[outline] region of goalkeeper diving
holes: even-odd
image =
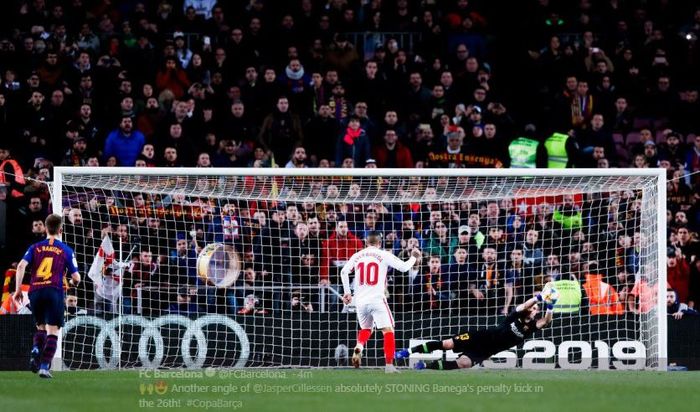
[[[341,270],[341,277],[344,291],[343,302],[349,305],[353,300],[350,288],[349,276],[354,270],[354,301],[357,311],[357,317],[360,327],[351,362],[356,369],[360,366],[363,348],[371,336],[373,325],[383,331],[385,362],[385,372],[390,373],[399,372],[393,364],[395,352],[394,321],[386,299],[385,292],[387,285],[387,273],[389,266],[404,273],[413,267],[421,252],[414,248],[408,261],[403,261],[389,252],[380,248],[382,243],[382,237],[379,232],[371,231],[366,238],[367,247],[352,255]]]
[[[534,297],[519,305],[496,327],[462,333],[442,341],[429,341],[409,349],[397,351],[395,359],[404,359],[409,357],[411,353],[430,353],[437,350],[451,350],[459,355],[455,361],[446,361],[440,360],[427,362],[419,361],[413,366],[417,369],[431,369],[444,370],[470,368],[475,365],[502,351],[521,344],[539,330],[543,329],[551,323],[553,318],[553,309],[558,297],[558,291],[546,284],[544,290]],[[544,316],[537,318],[540,311],[540,304],[544,304],[546,310]]]

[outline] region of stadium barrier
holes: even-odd
[[[101,328],[111,319],[89,315],[68,318],[63,361],[67,369],[98,369],[101,365],[96,353],[98,346],[102,349],[104,366],[116,368],[118,359],[123,367],[143,366],[142,358],[147,360],[147,367],[237,367],[242,358],[246,367],[263,367],[283,364],[304,367],[330,367],[347,365],[348,350],[355,338],[352,328],[337,328],[338,323],[355,322],[355,314],[329,313],[292,313],[284,317],[250,315],[230,317],[219,315],[200,316],[197,320],[171,315],[150,319],[134,315],[114,327],[112,336],[121,330],[122,336],[120,357],[112,359],[113,349],[110,333]],[[572,332],[555,335],[548,328],[530,342],[528,351],[518,350],[507,361],[522,363],[525,356],[530,367],[554,368],[553,351],[559,351],[559,367],[563,366],[561,356],[568,357],[569,367],[579,364],[589,365],[581,357],[581,346],[590,347],[593,355],[590,367],[616,367],[634,361],[620,362],[617,356],[635,349],[633,337],[618,333],[629,329],[626,324],[634,321],[633,315],[614,317],[559,316],[557,322]],[[30,315],[0,316],[0,370],[25,370],[34,328]],[[700,347],[694,343],[700,341],[700,317],[688,316],[680,320],[668,319],[669,364],[683,365],[692,370],[700,370]],[[449,336],[474,325],[483,325],[486,320],[475,317],[451,318],[449,322],[439,321],[426,312],[424,317],[412,316],[411,320],[403,320],[401,314],[396,315],[397,339],[401,345],[411,340]],[[383,362],[381,339],[371,339],[365,359],[367,366],[381,366]],[[608,329],[595,327],[599,322],[618,322],[620,327]],[[583,341],[563,341],[562,336],[582,336]],[[162,318],[157,329],[145,327]],[[182,355],[183,348],[191,349],[185,360]],[[423,331],[424,336],[415,336],[409,331]],[[259,333],[263,330],[276,331],[272,334]],[[237,347],[232,357],[230,345]],[[77,332],[81,339],[70,339]],[[498,367],[496,361],[489,367]],[[182,344],[185,336],[189,342]],[[215,333],[217,338],[208,340]]]

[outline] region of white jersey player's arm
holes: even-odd
[[[387,251],[383,251],[386,260],[389,266],[402,272],[406,272],[412,268],[416,261],[416,257],[412,256],[406,261],[403,261],[391,253]]]
[[[346,262],[341,271],[341,278],[343,286],[344,294],[351,294],[350,290],[349,275],[354,269],[357,258],[357,253],[356,253]]]

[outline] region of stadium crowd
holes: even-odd
[[[247,1],[181,0],[151,2],[94,0],[8,1],[0,15],[0,157],[5,211],[3,269],[10,268],[30,243],[44,237],[43,219],[51,208],[48,186],[53,166],[224,167],[661,167],[668,171],[669,309],[676,317],[692,312],[700,295],[700,261],[698,257],[700,154],[700,105],[698,98],[700,2],[602,0],[598,1],[352,0]],[[65,206],[67,242],[76,248],[85,272],[104,234],[122,239],[125,251],[137,245],[133,262],[125,276],[124,306],[131,311],[134,298],[156,280],[174,288],[152,288],[153,311],[261,313],[286,307],[309,311],[318,310],[316,292],[288,287],[247,295],[246,286],[338,284],[335,265],[361,246],[366,230],[380,228],[387,246],[406,258],[412,246],[422,249],[424,259],[409,278],[394,278],[391,292],[409,308],[466,307],[504,312],[546,280],[576,279],[602,315],[644,310],[645,285],[638,259],[645,247],[638,193],[608,193],[603,197],[564,197],[526,212],[510,200],[458,204],[438,202],[413,210],[407,205],[357,205],[333,202],[268,205],[238,202],[207,204],[200,199],[169,199],[133,193],[129,197],[85,196]],[[212,239],[237,244],[244,269],[238,287],[210,295],[193,269],[197,250]],[[157,206],[207,210],[198,224],[189,225],[147,212],[108,220],[110,206],[146,210]],[[343,199],[361,186],[319,179],[324,197]],[[77,300],[91,310],[110,310],[108,301],[94,296],[89,281]],[[439,182],[428,182],[414,193],[439,195]]]

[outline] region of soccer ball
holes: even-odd
[[[546,304],[552,304],[556,303],[559,297],[559,293],[558,292],[555,288],[550,286],[550,287],[545,286],[545,287],[541,293],[543,300]]]

